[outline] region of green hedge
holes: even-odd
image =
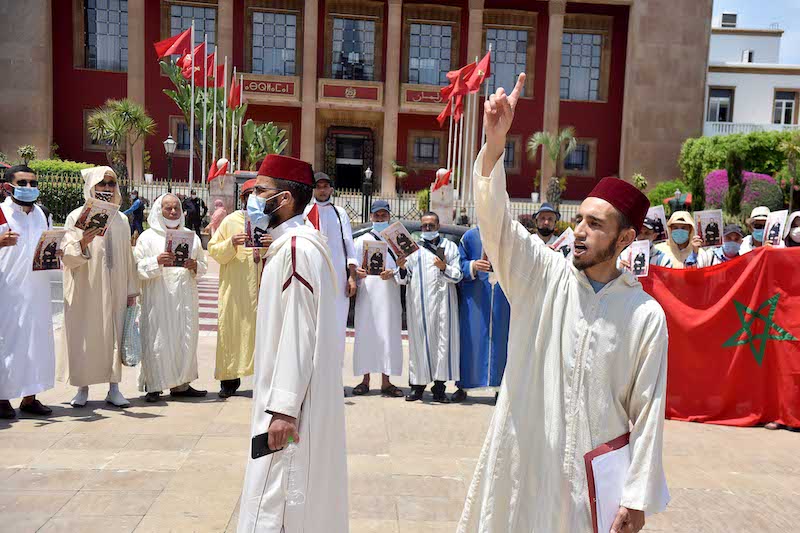
[[[752,172],[773,175],[785,165],[785,157],[778,147],[781,141],[790,139],[791,132],[769,131],[689,139],[684,142],[679,158],[679,165],[686,183],[693,195],[693,208],[702,210],[704,203],[704,178],[711,171],[725,167],[728,151],[735,150],[742,160],[744,169]]]
[[[34,160],[29,162],[29,166],[39,175],[55,174],[62,175],[72,175],[80,178],[81,170],[94,167],[94,164],[84,163],[54,159],[49,159],[45,160]]]

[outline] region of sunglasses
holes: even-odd
[[[34,188],[38,186],[38,180],[33,180],[21,179],[16,182],[16,186],[19,187],[25,187],[29,186]]]
[[[428,231],[432,230],[436,228],[436,224],[423,224],[419,227],[424,231]]]
[[[116,181],[102,181],[98,183],[98,186],[102,186],[114,188],[118,185]]]

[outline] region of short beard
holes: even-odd
[[[616,247],[619,236],[619,234],[612,239],[612,243],[593,260],[590,259],[590,263],[581,263],[577,257],[573,257],[573,265],[580,271],[584,271],[590,268],[603,263],[611,259],[615,259],[618,255]]]
[[[25,207],[32,207],[35,203],[35,201],[31,202],[24,202],[19,200],[11,194],[12,201],[18,205]]]

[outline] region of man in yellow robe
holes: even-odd
[[[253,356],[255,337],[255,326],[259,287],[266,253],[271,238],[268,234],[261,238],[264,248],[244,247],[247,236],[245,228],[247,214],[245,210],[238,210],[225,217],[208,244],[208,253],[220,266],[217,344],[215,378],[221,381],[219,397],[226,398],[235,394],[241,384],[241,377],[253,375]],[[252,179],[243,184],[240,197],[244,206],[257,181]]]

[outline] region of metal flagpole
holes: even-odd
[[[213,91],[214,99],[212,125],[213,129],[212,140],[212,164],[216,162],[217,134],[217,118],[218,82],[216,75],[217,71],[217,63],[218,59],[217,52],[217,48],[215,45],[214,58],[214,80]]]
[[[203,181],[208,172],[207,161],[207,113],[208,91],[208,76],[207,41],[207,35],[204,34],[203,60],[204,86],[203,124],[203,134],[202,143],[203,149],[202,156],[201,181]]]
[[[235,155],[234,151],[235,147],[235,140],[236,126],[235,122],[236,112],[238,108],[234,107],[231,112],[231,125],[230,148],[230,163],[229,168],[231,173],[233,173],[235,169]],[[233,90],[235,84],[236,78],[236,68],[234,65],[233,71],[233,75],[232,79],[231,88]]]
[[[447,169],[452,171],[453,165],[453,160],[452,160],[454,140],[453,107],[452,96],[448,101],[447,105],[450,107],[449,126],[448,147],[447,162]]]
[[[228,74],[227,65],[228,60],[227,55],[224,60],[224,76],[223,99],[223,120],[222,141],[222,145],[221,158],[226,159],[226,140],[227,118],[227,78]]]
[[[489,84],[487,80],[484,80],[484,83],[486,83],[485,90],[485,95],[484,99],[487,100],[489,99]],[[486,133],[482,126],[482,135],[481,145],[482,147],[485,143],[486,139]],[[492,42],[491,44],[490,42],[488,51],[489,51],[490,55],[492,51]],[[491,55],[490,57],[490,62],[491,60]]]
[[[237,136],[238,144],[237,157],[236,161],[238,166],[237,169],[241,171],[241,160],[242,138],[242,127],[243,113],[240,113],[239,119],[238,130],[238,138]],[[243,77],[240,73],[240,105],[244,106],[243,105]]]
[[[195,102],[195,83],[194,40],[194,20],[192,20],[191,31],[191,96],[190,103],[191,107],[190,114],[190,143],[189,152],[190,156],[189,161],[189,189],[191,193],[193,186],[194,179],[193,172],[194,144],[194,132]]]
[[[458,140],[458,145],[456,151],[456,166],[457,172],[454,172],[458,178],[458,182],[459,198],[461,198],[462,185],[461,170],[460,168],[463,150],[463,125],[464,119],[462,111],[462,116],[457,120]]]

